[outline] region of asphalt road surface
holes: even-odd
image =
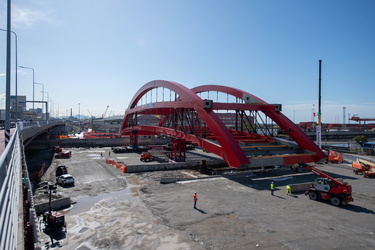
[[[159,180],[163,177],[205,176],[194,170],[180,170],[127,174],[105,163],[105,158],[124,161],[138,159],[139,155],[121,154],[108,155],[109,147],[96,149],[72,149],[72,158],[54,160],[43,180],[54,180],[53,168],[60,164],[65,164],[76,180],[75,187],[58,187],[58,195],[70,197],[74,203],[71,208],[64,210],[67,222],[67,231],[50,235],[40,232],[41,245],[43,249],[51,248],[74,249],[262,249],[375,249],[375,179],[369,179],[353,173],[349,163],[316,165],[320,169],[336,178],[340,178],[352,185],[354,202],[342,207],[336,207],[325,201],[312,201],[301,192],[287,196],[284,189],[287,184],[313,181],[317,176],[307,171],[296,173],[281,169],[266,173],[228,173],[213,177],[161,185]],[[271,180],[276,184],[275,196],[271,196],[269,187]],[[193,192],[198,194],[197,210],[193,208]],[[42,194],[35,199],[43,199]]]

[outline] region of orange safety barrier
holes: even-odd
[[[122,173],[126,173],[127,167],[123,165],[121,171],[122,169]]]
[[[122,172],[122,173],[126,173],[127,167],[122,164],[118,164],[116,161],[112,160],[106,159],[106,163],[109,164],[113,165],[116,168],[123,171]]]

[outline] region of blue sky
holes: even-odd
[[[66,115],[73,108],[73,114],[86,114],[101,115],[109,104],[108,114],[122,115],[136,91],[147,82],[160,79],[178,82],[190,88],[205,84],[226,85],[242,89],[270,103],[282,103],[283,113],[295,122],[311,121],[313,106],[317,112],[318,98],[318,61],[322,59],[322,122],[343,122],[343,107],[346,107],[346,117],[356,114],[365,118],[375,118],[375,1],[317,0],[313,1],[281,0],[205,0],[137,0],[109,0],[105,1],[73,0],[55,1],[41,0],[33,1],[19,0],[12,3],[12,29],[18,35],[18,65],[35,68],[35,82],[43,83],[46,91],[52,100],[55,114]],[[32,99],[32,70],[18,69],[18,94]],[[0,93],[5,93],[5,72],[6,32],[0,31]],[[0,0],[0,28],[6,29],[6,0]],[[42,100],[42,85],[35,85],[35,100]]]

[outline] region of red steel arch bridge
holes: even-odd
[[[166,135],[172,137],[175,141],[184,142],[178,144],[177,149],[182,148],[184,143],[192,143],[221,157],[232,168],[254,168],[279,165],[287,166],[302,162],[316,162],[326,158],[326,154],[294,123],[281,113],[281,104],[270,104],[255,96],[245,91],[231,87],[215,85],[204,85],[190,89],[176,82],[161,80],[156,80],[147,83],[139,89],[131,101],[125,115],[120,131],[120,135],[129,135],[131,144],[136,145],[138,136],[145,135]],[[293,142],[278,138],[276,128],[281,129],[292,138]]]

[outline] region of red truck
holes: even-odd
[[[309,195],[310,200],[319,200],[317,199],[325,200],[329,200],[334,206],[345,205],[349,203],[354,201],[352,197],[352,186],[346,183],[341,182],[334,178],[315,168],[304,163],[299,163],[299,166],[304,168],[309,171],[319,176],[314,182],[308,189],[305,193],[305,195]]]

